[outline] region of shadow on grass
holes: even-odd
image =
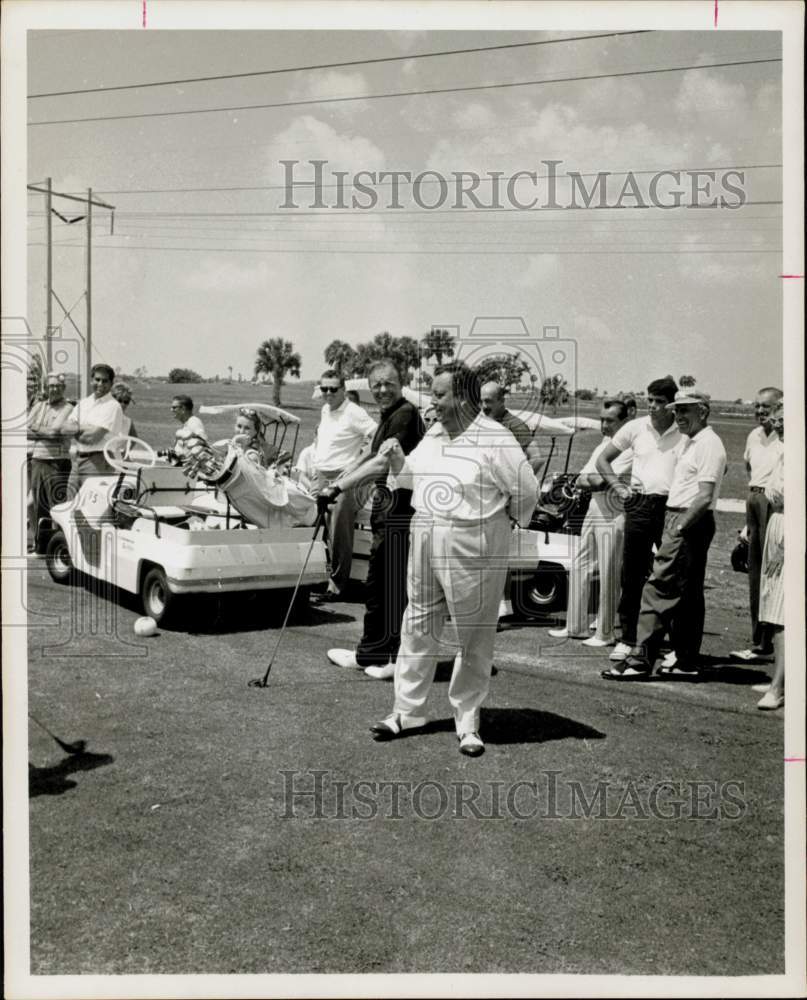
[[[502,708],[488,708],[481,711],[480,731],[486,743],[502,745],[511,744],[543,743],[568,739],[593,740],[606,738],[606,734],[583,723],[552,713],[529,708],[518,709]],[[450,719],[441,719],[428,724],[421,732],[454,732],[454,722]]]
[[[769,682],[774,669],[773,661],[769,665],[769,672],[756,666],[743,666],[733,662],[727,662],[726,658],[709,655],[700,655],[701,682],[713,682],[744,686],[750,686],[756,684]]]
[[[86,751],[80,753],[66,756],[58,764],[42,768],[29,764],[29,797],[33,798],[42,795],[60,795],[77,786],[77,782],[68,777],[73,773],[91,770],[114,763],[114,757],[108,754],[99,754]]]

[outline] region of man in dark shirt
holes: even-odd
[[[418,444],[424,433],[424,426],[416,407],[403,398],[401,377],[393,361],[385,359],[374,363],[368,373],[370,389],[380,409],[380,423],[372,441],[368,459],[356,469],[339,477],[335,483],[320,493],[319,503],[322,508],[333,502],[341,491],[371,486],[373,490],[371,519],[372,541],[366,585],[366,608],[362,636],[356,651],[336,648],[328,651],[328,657],[335,665],[364,669],[367,674],[378,679],[388,679],[394,675],[394,664],[400,642],[400,627],[407,601],[406,578],[409,549],[409,530],[412,514],[411,491],[406,489],[389,489],[387,485],[388,461],[377,457],[381,443],[392,438],[397,439],[406,455]]]
[[[481,409],[484,415],[494,420],[509,430],[514,436],[524,452],[528,462],[537,476],[543,464],[539,446],[527,424],[509,411],[506,407],[504,388],[494,381],[488,381],[481,386]]]

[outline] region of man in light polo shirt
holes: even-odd
[[[781,458],[783,445],[773,426],[772,414],[783,397],[782,389],[767,386],[758,392],[754,410],[759,425],[748,434],[744,455],[749,481],[749,491],[746,503],[746,522],[745,533],[748,543],[748,575],[752,633],[751,648],[732,652],[733,657],[748,661],[772,655],[773,651],[771,629],[764,623],[759,622],[760,579],[763,549],[771,505],[765,495],[765,489],[769,484]]]
[[[114,437],[123,433],[124,417],[120,404],[110,393],[115,376],[114,370],[107,364],[96,364],[91,368],[92,394],[79,401],[69,418],[62,426],[62,434],[76,437],[76,458],[70,477],[70,488],[77,490],[89,476],[115,472],[103,455],[104,444]]]
[[[325,400],[315,440],[312,461],[314,472],[312,487],[315,494],[334,483],[336,479],[356,466],[373,438],[377,425],[361,406],[346,399],[344,378],[335,370],[327,369],[320,378],[319,388]],[[339,493],[333,506],[329,521],[330,576],[327,594],[334,598],[343,592],[349,580],[352,561],[354,528],[358,502],[354,488]]]
[[[600,414],[602,438],[576,479],[576,485],[591,492],[591,500],[583,522],[579,538],[571,537],[574,543],[573,556],[569,573],[567,618],[563,629],[549,629],[550,637],[583,639],[583,646],[602,647],[613,644],[617,603],[619,598],[624,527],[624,514],[621,503],[608,482],[597,471],[596,460],[628,419],[628,408],[625,400],[605,399]],[[589,636],[588,613],[590,596],[596,571],[599,575],[599,603],[595,635]],[[633,455],[629,449],[615,456],[612,465],[615,473],[627,480],[630,475]]]
[[[697,680],[699,676],[698,660],[705,618],[704,584],[708,550],[715,532],[714,513],[726,467],[726,453],[722,441],[708,424],[710,406],[708,394],[692,389],[677,392],[671,407],[683,438],[677,447],[677,462],[667,501],[662,542],[654,561],[652,573],[643,589],[636,644],[627,659],[601,673],[605,679],[617,681],[637,681],[650,679],[664,634],[670,632],[676,657],[676,665],[662,666],[658,675],[667,679]]]
[[[676,449],[682,439],[673,414],[668,408],[675,396],[678,387],[670,375],[650,382],[647,391],[648,415],[628,422],[620,428],[596,460],[597,470],[607,483],[615,483],[618,477],[612,463],[619,454],[630,449],[633,453],[631,492],[625,499],[625,520],[620,597],[618,611],[621,629],[621,639],[609,657],[615,661],[624,660],[636,642],[636,631],[643,587],[652,567],[652,549],[660,545],[664,524],[665,508],[677,457]]]
[[[32,529],[34,537],[34,553],[41,554],[44,550],[39,531],[39,523],[41,519],[49,516],[50,508],[67,500],[67,488],[71,468],[67,440],[61,432],[61,427],[74,408],[65,398],[65,379],[63,374],[52,373],[47,376],[47,399],[33,404],[28,416],[28,437],[32,444],[29,484],[33,502]]]

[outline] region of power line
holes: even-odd
[[[552,84],[590,81],[604,79],[653,75],[675,72],[691,71],[782,62],[782,57],[765,58],[670,67],[546,79],[451,87],[377,94],[326,98],[317,98],[262,104],[115,115],[111,115],[29,122],[29,126],[99,122],[103,121],[140,119],[281,108],[364,101],[476,91],[485,91]]]
[[[420,255],[495,255],[522,256],[531,254],[540,255],[546,254],[553,255],[624,255],[635,254],[639,255],[736,254],[773,253],[781,255],[782,249],[773,249],[693,250],[689,249],[679,250],[618,250],[611,248],[595,251],[546,250],[542,249],[497,251],[467,250],[435,251],[426,249],[408,250],[376,248],[370,250],[274,249],[214,247],[181,247],[135,246],[100,244],[97,249],[210,253],[214,252],[233,253],[297,254]],[[67,248],[83,248],[82,244],[73,244],[63,243],[58,245]],[[43,243],[28,243],[30,247],[46,245]]]
[[[663,209],[653,205],[566,206],[555,208],[521,209],[517,208],[415,209],[369,209],[364,211],[331,209],[313,210],[237,211],[233,212],[213,211],[133,211],[122,213],[116,212],[116,219],[172,219],[195,218],[209,219],[246,218],[285,218],[304,217],[308,219],[349,217],[353,219],[379,217],[389,215],[399,217],[414,215],[424,219],[443,214],[468,217],[485,215],[516,214],[525,218],[538,216],[546,212],[585,211],[598,213],[609,210],[653,210],[666,212],[681,209],[703,210],[718,209],[734,212],[750,206],[771,206],[782,205],[782,200],[749,200],[729,210],[718,204],[687,204],[673,205]]]
[[[598,39],[650,33],[648,29],[574,36],[525,42],[447,50],[406,55],[392,56],[264,70],[160,81],[32,94],[27,99],[33,99],[148,88],[273,75],[296,72],[302,72],[405,61],[420,59],[506,50],[572,42],[593,39]]]
[[[633,170],[610,170],[575,173],[579,177],[596,177],[603,173],[610,176],[638,175],[653,175],[661,173],[685,173],[715,171],[729,171],[771,169],[781,169],[783,165],[779,163],[677,168],[664,168]],[[135,194],[194,193],[223,193],[286,190],[287,185],[261,185],[259,186],[240,186],[150,189],[99,189],[99,193],[104,195]],[[321,189],[348,188],[355,186],[354,182],[324,183],[316,186]],[[422,186],[444,183],[446,179],[420,180]],[[499,183],[514,179],[512,174],[495,178]],[[375,187],[392,187],[393,181],[376,183]],[[570,180],[569,172],[554,178],[559,181]],[[313,187],[315,182],[297,181],[296,185]],[[490,177],[480,177],[481,183],[492,183],[494,178]],[[412,184],[413,180],[409,178],[394,183]],[[536,180],[547,180],[549,175],[536,175]]]

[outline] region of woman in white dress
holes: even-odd
[[[757,705],[759,710],[775,710],[784,706],[784,478],[784,462],[783,455],[764,492],[772,507],[772,512],[768,521],[763,552],[760,588],[759,620],[770,625],[773,635],[775,663],[774,675],[769,688]],[[783,406],[780,402],[773,414],[773,425],[781,440],[784,441],[784,419]]]

